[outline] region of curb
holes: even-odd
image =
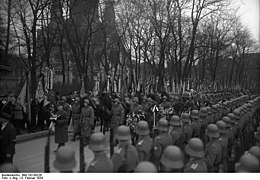
[[[19,143],[31,140],[40,138],[45,137],[47,136],[48,132],[48,130],[43,131],[34,133],[26,134],[17,136],[16,139],[16,143]],[[52,136],[54,133],[51,133]]]

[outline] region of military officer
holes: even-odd
[[[111,158],[113,163],[114,168],[114,172],[133,172],[137,165],[139,161],[138,160],[138,154],[135,148],[131,144],[131,138],[130,131],[129,127],[127,127],[123,125],[122,125],[118,127],[115,134],[115,137],[119,142],[118,150],[116,151],[115,152]]]
[[[218,139],[220,136],[218,131],[218,127],[214,124],[209,124],[206,130],[206,134],[209,138],[209,141],[206,145],[206,152],[205,157],[208,167],[208,171],[211,172],[218,172],[222,158],[222,148],[220,143]]]
[[[88,99],[84,99],[84,107],[82,108],[80,117],[81,119],[81,123],[83,130],[82,134],[84,139],[84,146],[85,146],[89,143],[89,139],[91,134],[91,130],[94,125],[94,120],[95,116],[93,108],[89,105],[89,101]]]
[[[204,158],[205,154],[204,149],[204,145],[202,141],[198,138],[193,138],[191,139],[190,139],[185,149],[185,151],[190,157],[188,162],[184,167],[184,172],[193,172],[191,173],[198,172],[207,172],[207,165]]]
[[[123,124],[124,122],[124,118],[125,116],[123,107],[120,104],[120,102],[118,98],[116,98],[113,100],[113,104],[111,112],[111,122],[110,129],[111,127],[110,132],[111,132],[110,135],[110,142],[114,142],[114,133],[116,129],[118,126]]]
[[[90,163],[89,168],[88,166],[87,172],[91,172],[95,173],[100,172],[108,173],[109,172],[113,172],[113,165],[112,160],[108,158],[105,152],[105,145],[106,141],[105,140],[105,136],[102,134],[104,133],[93,133],[90,138],[89,149],[91,149],[92,150],[94,154],[94,158]]]
[[[80,118],[81,110],[80,99],[79,97],[75,97],[74,104],[73,102],[71,109],[72,109],[72,113],[73,129],[73,136],[72,141],[75,141],[76,135],[80,134]]]
[[[139,162],[144,161],[149,161],[151,157],[150,156],[151,149],[153,144],[153,140],[149,137],[150,132],[148,124],[146,121],[139,121],[136,128],[136,132],[139,136],[139,138],[135,147],[137,147],[136,148],[138,155]]]

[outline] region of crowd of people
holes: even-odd
[[[197,94],[185,93],[181,95],[174,95],[166,93],[145,95],[139,94],[128,94],[122,95],[115,93],[110,94],[105,93],[95,96],[91,94],[80,96],[77,91],[66,96],[57,96],[52,100],[46,96],[39,102],[32,100],[31,108],[33,114],[30,123],[23,121],[17,122],[19,120],[16,105],[19,101],[8,94],[7,100],[1,108],[1,122],[2,126],[1,141],[7,121],[17,133],[24,122],[28,124],[31,131],[38,126],[41,130],[51,128],[54,124],[55,132],[55,141],[58,145],[56,152],[56,157],[53,166],[61,172],[72,172],[76,165],[75,152],[64,144],[69,141],[68,131],[72,129],[73,135],[71,141],[76,141],[79,137],[83,137],[83,144],[93,151],[94,158],[87,168],[85,172],[259,172],[260,147],[260,116],[259,95],[248,95],[237,91],[235,92],[223,92],[203,94]],[[105,153],[106,139],[104,134],[109,131],[110,157]],[[100,122],[100,132],[95,132],[96,122]],[[142,114],[144,118],[136,118],[136,114]],[[13,162],[5,158],[4,162]],[[23,114],[26,118],[26,109]]]

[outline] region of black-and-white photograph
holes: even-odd
[[[252,173],[260,173],[260,10],[260,0],[1,0],[0,7],[0,163],[0,179],[26,180],[30,179],[47,180],[47,173],[56,174],[55,178],[66,177],[65,173],[76,173],[88,178],[80,173]]]

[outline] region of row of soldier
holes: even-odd
[[[154,139],[149,136],[151,132],[147,121],[139,121],[136,127],[136,132],[139,138],[134,147],[131,142],[131,136],[129,127],[122,125],[122,119],[117,113],[119,122],[112,128],[115,133],[115,137],[118,142],[118,149],[109,159],[105,152],[105,136],[100,133],[93,133],[89,140],[89,147],[94,153],[95,157],[88,167],[87,172],[183,172],[259,172],[259,127],[254,135],[254,132],[259,122],[259,108],[257,103],[259,96],[249,101],[249,96],[243,96],[232,100],[209,107],[204,107],[199,110],[193,110],[190,114],[186,113],[182,113],[180,117],[173,115],[169,121],[165,118],[161,118],[158,122],[157,126],[152,130],[155,135]],[[59,150],[55,161],[57,169],[64,171],[70,170],[60,169],[57,165],[59,161]],[[119,104],[118,99],[114,99],[114,103]]]

